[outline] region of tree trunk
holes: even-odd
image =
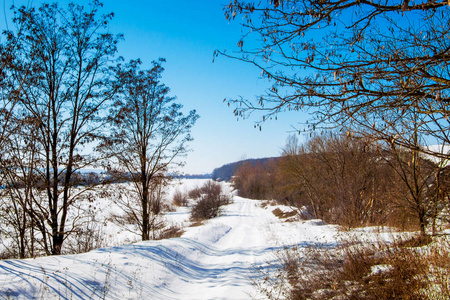
[[[142,202],[141,204],[142,206],[142,239],[143,241],[151,239],[150,238],[149,234],[150,230],[149,225],[150,220],[149,211],[149,187],[147,183],[148,182],[143,182]],[[145,175],[144,178],[145,180]]]
[[[426,229],[427,221],[425,217],[425,211],[422,209],[420,209],[419,212],[419,216],[418,216],[420,224],[420,231],[422,236],[425,236],[426,234]]]

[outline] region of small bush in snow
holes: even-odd
[[[188,204],[188,199],[186,194],[178,190],[176,190],[173,196],[173,205],[178,206],[187,206]]]
[[[210,219],[216,217],[220,214],[220,207],[227,204],[231,203],[231,197],[222,193],[222,188],[220,184],[212,181],[207,181],[201,188],[197,189],[192,193],[188,193],[191,195],[195,195],[197,202],[193,207],[191,213],[191,219],[196,220]]]

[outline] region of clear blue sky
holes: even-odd
[[[222,9],[230,0],[148,0],[134,1],[104,0],[103,13],[114,12],[115,16],[111,23],[110,29],[112,33],[124,33],[125,40],[119,44],[119,54],[127,60],[139,58],[144,62],[143,68],[149,67],[151,61],[163,56],[167,60],[162,80],[171,90],[186,110],[196,109],[200,117],[192,131],[193,141],[189,146],[191,150],[186,159],[185,173],[208,173],[224,164],[247,158],[278,156],[293,125],[305,121],[305,115],[293,112],[280,115],[277,120],[264,122],[262,132],[254,128],[254,123],[261,116],[256,114],[250,118],[237,121],[232,108],[223,103],[223,98],[231,98],[240,96],[253,99],[256,95],[261,94],[267,86],[267,81],[259,78],[260,71],[251,66],[219,56],[213,64],[213,54],[216,49],[231,51],[238,51],[237,43],[241,35],[241,29],[238,19],[231,23],[225,19]],[[17,5],[31,3],[38,6],[41,1],[33,1],[3,0],[3,4],[7,11],[13,3]],[[71,1],[57,1],[64,7]],[[84,0],[74,2],[87,4]],[[4,26],[4,17],[1,23]]]

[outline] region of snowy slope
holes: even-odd
[[[196,227],[188,227],[182,237],[165,240],[141,242],[130,245],[95,250],[84,254],[32,259],[0,261],[0,299],[242,299],[261,298],[252,283],[260,275],[255,269],[259,266],[267,266],[267,262],[273,261],[273,267],[276,267],[276,251],[296,245],[300,247],[320,243],[335,245],[337,228],[314,221],[285,222],[274,216],[272,207],[261,208],[261,201],[245,199],[235,196],[234,203],[225,207],[222,215]],[[177,218],[186,219],[187,209],[182,209],[172,215]]]

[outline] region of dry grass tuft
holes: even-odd
[[[173,225],[169,227],[160,232],[158,236],[154,239],[159,240],[173,238],[177,237],[181,237],[184,232],[184,231],[181,227]]]
[[[181,206],[188,206],[188,196],[184,193],[178,190],[176,190],[173,196],[173,202],[172,200],[173,205],[180,207]]]
[[[264,284],[258,285],[263,293],[271,296],[267,299],[278,299],[276,295],[283,295],[287,299],[297,300],[302,299],[361,299],[365,300],[396,299],[425,300],[430,299],[450,299],[450,244],[448,238],[434,238],[432,244],[427,238],[419,237],[414,237],[407,240],[400,240],[393,243],[380,242],[373,244],[362,243],[358,241],[344,242],[341,247],[333,249],[327,249],[319,245],[312,247],[288,249],[280,253],[279,257],[282,265],[275,276],[276,280],[266,280]]]
[[[285,212],[280,209],[281,208],[277,208],[272,211],[272,212],[274,215],[280,219],[285,219],[296,216],[298,213],[296,211],[292,210],[288,212]]]
[[[401,239],[401,238],[395,241],[396,246],[401,247],[418,247],[427,246],[433,242],[433,238],[429,235],[415,235],[405,239]]]

